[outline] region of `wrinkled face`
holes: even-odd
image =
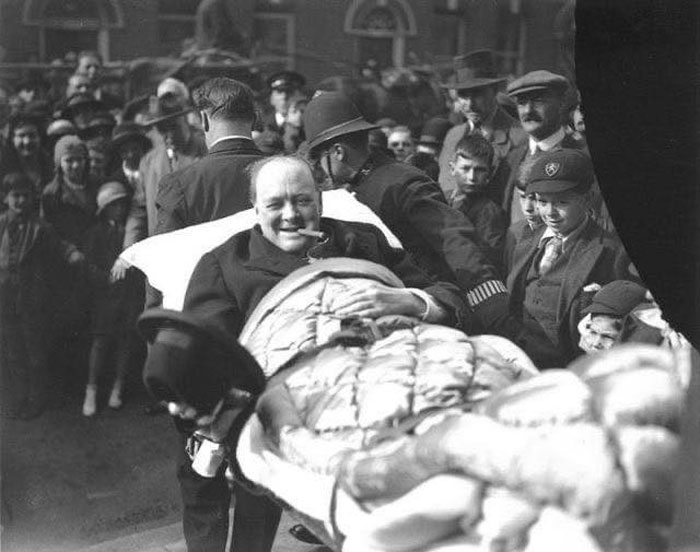
[[[457,155],[456,160],[450,163],[452,173],[459,188],[464,194],[473,194],[484,190],[488,183],[490,174],[490,167],[487,160],[474,157],[465,157],[461,155]]]
[[[457,91],[457,98],[455,104],[457,110],[462,113],[464,117],[473,123],[480,124],[492,113],[496,106],[496,88],[492,86],[486,86],[477,88]]]
[[[101,71],[101,65],[100,60],[93,56],[85,56],[80,58],[78,67],[76,72],[86,75],[88,77],[89,81],[94,82],[98,78]]]
[[[82,155],[68,154],[61,157],[60,165],[64,178],[74,183],[82,183],[84,177],[87,160]]]
[[[14,129],[13,138],[13,145],[15,149],[20,157],[32,157],[38,153],[40,145],[40,139],[39,132],[36,126],[31,124],[25,124],[19,126]]]
[[[317,190],[311,173],[307,167],[301,163],[285,160],[271,162],[264,166],[257,175],[255,209],[263,236],[283,251],[296,254],[303,253],[316,242],[316,238],[299,234],[299,229],[315,230],[319,228],[321,211],[320,194]]]
[[[18,214],[24,214],[28,212],[32,209],[33,197],[32,191],[28,189],[18,189],[9,191],[4,200],[5,204],[11,212]]]
[[[524,191],[516,188],[519,203],[521,210],[529,224],[533,226],[541,224],[542,220],[537,209],[537,202],[535,194]]]
[[[559,94],[550,90],[537,90],[530,92],[521,94],[516,97],[516,102],[518,113],[523,129],[537,140],[543,140],[555,132],[561,125],[562,96]]]
[[[602,314],[597,314],[592,316],[590,322],[587,324],[585,333],[581,337],[579,345],[586,353],[591,353],[609,349],[619,341],[621,335],[620,322],[619,318]]]
[[[128,141],[119,146],[119,154],[121,159],[131,168],[137,168],[143,153],[141,144],[137,141]]]
[[[107,159],[106,155],[102,152],[90,149],[89,152],[89,172],[92,177],[99,181],[103,180],[105,176]]]
[[[415,145],[410,132],[403,130],[399,130],[397,131],[392,131],[388,138],[388,146],[394,153],[397,160],[403,161],[415,151]]]
[[[553,193],[536,193],[537,209],[545,224],[557,234],[562,236],[566,236],[581,224],[585,218],[588,208],[588,196],[571,190]]]

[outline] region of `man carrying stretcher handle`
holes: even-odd
[[[387,315],[406,315],[426,321],[462,327],[469,312],[457,286],[433,281],[413,263],[405,252],[391,247],[380,230],[372,225],[321,218],[321,195],[313,177],[312,169],[304,159],[293,157],[273,157],[258,161],[251,169],[251,197],[259,223],[252,229],[235,235],[222,245],[203,256],[194,271],[185,297],[184,316],[200,321],[213,331],[230,339],[239,335],[247,319],[267,292],[292,272],[318,259],[333,257],[348,257],[368,260],[385,266],[395,273],[406,287],[394,288],[376,282],[359,291],[334,298],[335,314],[348,318],[363,317],[372,319]],[[280,514],[279,507],[265,497],[257,497],[237,488],[232,549],[236,552],[268,552],[271,548]],[[168,401],[171,414],[198,424],[213,441],[220,441],[236,414],[226,410],[212,416],[212,410],[222,410],[222,405],[208,405],[204,411],[175,393],[159,393],[159,399]],[[159,345],[158,351],[182,348],[182,340],[168,339],[169,331],[156,331],[148,338]],[[149,374],[163,370],[163,362],[151,356],[143,376],[149,388]],[[203,447],[221,462],[223,458],[218,445],[205,439]],[[215,417],[214,435],[206,432]],[[208,464],[207,470],[216,472],[217,467]]]

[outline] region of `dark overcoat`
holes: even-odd
[[[160,234],[189,226],[222,218],[251,207],[249,196],[249,175],[245,172],[249,165],[264,156],[251,139],[246,138],[225,139],[214,145],[205,157],[182,169],[166,175],[159,182],[156,203],[156,223],[155,234]]]

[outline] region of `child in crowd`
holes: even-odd
[[[110,278],[110,270],[122,249],[126,219],[128,212],[130,193],[124,184],[115,181],[104,184],[98,191],[97,198],[99,221],[87,232],[84,242],[85,254],[88,262],[92,290],[91,311],[92,327],[92,340],[89,359],[89,373],[83,408],[84,416],[93,416],[97,410],[97,392],[100,376],[104,375],[112,358],[115,366],[115,377],[108,403],[109,407],[116,409],[122,407],[122,391],[135,345],[134,336],[135,323],[144,302],[136,272],[129,270],[124,278],[114,282]]]
[[[578,325],[586,296],[584,289],[593,284],[604,285],[615,280],[635,280],[630,271],[630,261],[621,243],[592,220],[588,213],[592,199],[591,188],[594,180],[592,162],[588,156],[578,150],[562,149],[543,153],[534,163],[528,179],[527,192],[536,194],[538,210],[545,224],[539,228],[514,251],[513,267],[506,281],[511,299],[511,313],[523,324],[518,342],[539,369],[563,367],[582,353],[579,348]]]
[[[590,305],[583,310],[584,317],[578,327],[580,335],[579,347],[586,353],[592,353],[608,349],[621,341],[623,326],[626,318],[639,306],[644,303],[647,292],[645,288],[635,282],[623,280],[617,280],[609,283],[596,292]]]
[[[46,405],[49,385],[47,346],[47,338],[50,328],[50,282],[54,276],[56,267],[62,262],[72,265],[79,264],[83,259],[82,254],[72,245],[59,239],[51,227],[41,220],[35,208],[35,184],[27,174],[15,172],[5,176],[2,182],[3,201],[8,209],[0,215],[0,365],[2,369],[2,406],[6,415],[27,419],[40,415]]]
[[[452,207],[462,212],[474,224],[478,241],[482,250],[495,266],[501,266],[506,229],[506,217],[503,209],[486,195],[491,176],[494,151],[490,143],[481,135],[476,133],[465,136],[458,142],[450,167],[457,186],[451,201]]]
[[[410,130],[407,126],[400,125],[393,128],[391,132],[388,136],[388,147],[394,152],[395,158],[399,161],[405,161],[407,157],[414,153],[416,146]]]
[[[509,274],[512,268],[512,261],[515,248],[521,243],[530,238],[533,234],[543,223],[542,219],[537,209],[537,203],[535,193],[527,193],[527,181],[533,162],[532,158],[525,161],[520,165],[517,178],[515,184],[515,191],[524,219],[513,223],[507,230],[505,239],[503,263],[505,268],[505,275]]]

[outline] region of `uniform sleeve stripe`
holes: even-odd
[[[470,307],[473,308],[495,295],[508,292],[503,282],[496,280],[490,280],[481,284],[467,293],[467,299]]]

